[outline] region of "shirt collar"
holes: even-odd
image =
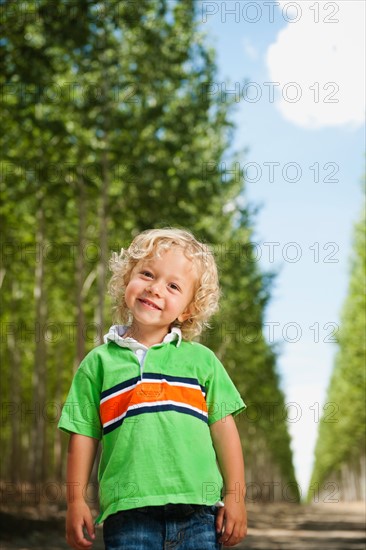
[[[130,337],[124,338],[124,335],[129,327],[125,325],[114,325],[110,327],[109,332],[105,335],[103,339],[105,344],[112,341],[121,347],[126,347],[134,351],[139,349],[148,350],[147,346],[144,345],[133,338]],[[179,347],[182,339],[181,329],[178,327],[173,327],[169,333],[165,336],[162,342],[154,345],[160,345],[163,343],[169,343],[177,340],[176,346]]]

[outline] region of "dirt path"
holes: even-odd
[[[307,505],[272,504],[266,505],[256,505],[249,509],[249,526],[248,535],[241,544],[237,546],[237,550],[335,550],[366,550],[365,520],[365,504],[348,504],[328,503],[330,504]]]
[[[366,550],[365,521],[365,504],[343,504],[331,503],[307,506],[303,505],[280,504],[254,505],[248,506],[249,526],[249,533],[245,540],[235,548],[239,550]],[[52,519],[42,519],[35,517],[21,517],[11,514],[0,513],[0,550],[65,550],[69,548],[64,539],[64,520],[62,516]],[[104,550],[101,527],[97,529],[97,542],[93,545],[94,550]]]

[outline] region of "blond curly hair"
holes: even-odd
[[[192,302],[192,316],[180,324],[177,320],[171,326],[179,326],[184,339],[190,340],[199,335],[205,327],[209,327],[208,320],[217,310],[220,293],[216,263],[212,252],[208,246],[197,241],[190,231],[174,228],[148,229],[135,237],[128,249],[121,249],[120,253],[113,253],[109,264],[112,274],[109,284],[109,293],[115,302],[114,311],[115,321],[127,325],[131,324],[131,315],[125,301],[125,290],[130,280],[131,274],[136,264],[142,260],[156,256],[174,246],[182,249],[187,258],[191,260],[196,267],[197,277],[194,296]]]

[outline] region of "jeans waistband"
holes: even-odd
[[[168,518],[182,518],[187,517],[198,511],[208,507],[204,505],[190,504],[173,504],[169,503],[169,504],[157,506],[148,506],[137,508],[135,510],[161,519]]]

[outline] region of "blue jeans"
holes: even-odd
[[[121,511],[106,518],[103,528],[103,536],[106,550],[219,550],[223,547],[218,542],[218,537],[215,527],[215,521],[217,508],[213,506],[167,505],[165,506],[147,507]]]

